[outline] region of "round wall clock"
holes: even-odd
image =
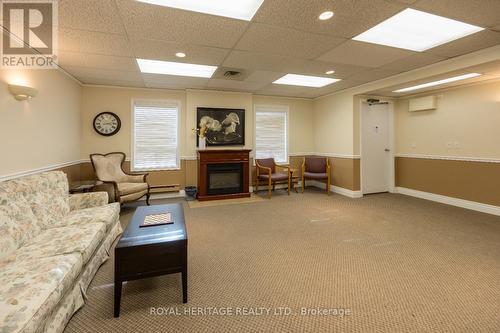
[[[95,117],[93,123],[94,130],[99,134],[105,136],[111,136],[119,132],[121,125],[121,121],[119,117],[115,113],[109,112],[102,112]]]

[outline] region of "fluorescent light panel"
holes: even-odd
[[[397,90],[396,90],[392,92],[399,93],[411,91],[417,90],[429,87],[431,87],[448,83],[467,79],[477,77],[481,75],[482,74],[476,73],[470,73],[468,74],[462,75],[454,77],[436,81],[434,81],[418,85]]]
[[[291,85],[297,86],[314,87],[323,87],[341,80],[339,79],[328,78],[322,77],[310,76],[294,74],[288,74],[273,82],[274,84]]]
[[[262,4],[264,0],[136,0],[141,2],[168,7],[191,11],[220,16],[243,20],[250,21]]]
[[[212,66],[193,64],[163,61],[155,60],[141,59],[137,59],[137,62],[142,73],[161,74],[167,75],[184,76],[192,77],[211,78],[214,73],[217,69],[217,66]]]
[[[408,8],[359,35],[353,38],[354,40],[395,47],[420,52],[452,41],[483,30],[483,28],[451,19]]]

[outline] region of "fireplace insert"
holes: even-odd
[[[243,163],[225,163],[223,164],[208,164],[207,169],[207,193],[211,195],[234,194],[243,192]]]

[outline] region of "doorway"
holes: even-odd
[[[389,192],[393,190],[394,184],[394,172],[393,143],[393,105],[389,102],[371,101],[373,102],[362,102],[361,107],[360,123],[361,143],[361,182],[363,194],[369,194]]]

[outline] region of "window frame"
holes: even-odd
[[[286,114],[286,139],[285,144],[286,148],[286,162],[280,162],[276,161],[277,164],[283,164],[288,165],[290,162],[290,136],[289,132],[290,122],[289,105],[281,105],[275,104],[277,105],[265,104],[255,104],[254,107],[254,153],[255,151],[254,158],[254,165],[257,158],[257,145],[256,141],[257,135],[257,114],[260,110],[260,112],[281,112]],[[265,111],[261,110],[265,108]]]
[[[180,100],[156,99],[140,99],[133,98],[131,101],[131,150],[130,170],[133,172],[165,171],[176,171],[181,170],[181,141],[180,135],[182,104]],[[175,106],[177,109],[177,129],[176,134],[177,142],[176,163],[176,167],[152,168],[141,169],[135,168],[134,164],[135,150],[135,106],[137,105],[143,106],[170,107]]]

